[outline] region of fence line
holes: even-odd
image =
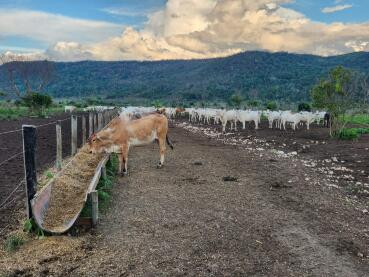
[[[23,151],[20,152],[12,156],[6,160],[0,163],[0,167],[1,166],[7,162],[20,155],[24,153]]]
[[[6,134],[18,132],[23,130],[21,129],[17,129],[15,130],[9,131],[0,133],[0,135],[5,135]]]
[[[75,115],[73,116],[75,119],[80,118],[84,119],[89,118],[88,123],[89,130],[88,131],[92,130],[96,132],[102,129],[110,120],[110,119],[114,117],[111,111],[104,111],[102,112],[91,112],[87,115]],[[10,198],[19,190],[19,188],[27,182],[24,178],[6,198],[0,205],[0,210],[8,208],[8,205],[16,201],[17,197]],[[40,128],[55,124],[56,125],[59,123],[61,127],[60,123],[71,119],[71,116],[64,119],[55,121],[33,127],[36,128]],[[23,150],[0,163],[0,167],[1,166],[11,160],[25,153]],[[0,133],[2,135],[23,131],[23,127],[20,129]],[[66,167],[74,160],[72,159],[62,166]],[[87,130],[82,131],[82,135],[85,136],[87,135]],[[82,129],[87,127],[86,121],[84,125],[82,122]],[[54,176],[59,176],[60,172],[59,172]],[[110,113],[107,117],[105,113]],[[86,137],[84,137],[84,141],[86,141]],[[72,131],[72,125],[71,128]]]
[[[6,206],[6,205],[10,203],[11,202],[6,203],[6,202],[18,189],[22,184],[24,184],[25,181],[23,179],[17,186],[8,196],[0,205],[0,209],[1,209]]]

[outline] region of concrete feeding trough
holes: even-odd
[[[96,187],[102,174],[105,174],[105,166],[111,155],[93,154],[89,153],[86,146],[81,149],[61,171],[40,191],[36,195],[31,201],[32,212],[36,223],[43,231],[53,234],[61,234],[67,232],[76,222],[90,194],[92,205],[92,224],[96,224],[98,215]]]

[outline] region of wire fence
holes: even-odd
[[[50,133],[50,129],[41,129],[40,136],[37,141],[40,147],[40,161],[41,167],[42,167],[56,161],[56,140],[56,131]],[[62,135],[63,158],[70,155],[71,146],[71,116],[67,116],[69,117],[35,126],[36,129],[40,129],[52,125],[61,124],[63,130]],[[13,203],[17,201],[18,197],[15,196],[18,192],[25,189],[25,182],[24,177],[7,196],[1,201],[1,196],[5,196],[3,192],[0,196],[0,210],[4,210],[9,209]],[[93,120],[94,121],[90,122],[90,116],[82,115],[77,115],[77,125],[82,126],[82,117],[85,116],[85,129],[84,134],[87,135],[92,123],[93,130],[96,130],[96,122],[98,118],[96,113],[94,113]],[[3,167],[11,163],[16,159],[23,156],[24,153],[22,145],[22,151],[18,152],[6,159],[0,162],[0,169],[4,172],[8,170]],[[77,143],[78,147],[82,145],[83,138],[82,137],[82,128],[77,128]],[[18,172],[10,172],[15,176],[10,176],[10,179],[24,173],[24,166],[22,162],[22,165],[17,167]],[[1,132],[0,137],[10,134],[24,131],[22,129],[16,129],[8,131]],[[69,120],[70,123],[66,125],[63,123]],[[8,184],[13,181],[7,181],[3,184]],[[1,148],[8,151],[11,148]],[[38,164],[36,168],[40,168]],[[42,155],[46,153],[48,155]]]
[[[13,203],[18,199],[12,196],[21,190],[25,188],[21,186],[25,184],[25,180],[21,180],[15,187],[6,197],[0,204],[0,210],[4,210],[8,208]],[[23,147],[13,155],[0,162],[0,169],[5,172],[9,169],[9,174],[12,170],[7,167],[8,164],[12,163],[14,164],[15,160],[23,157],[24,152]],[[35,129],[41,129],[48,126],[58,124],[58,122],[63,123],[69,120],[70,122],[71,118],[69,115],[69,117],[39,125],[35,125]],[[55,158],[54,151],[50,151],[51,160],[49,157],[40,157],[42,166],[49,163],[47,162],[52,162]],[[13,134],[18,132],[21,133],[23,129],[15,129],[9,131],[1,132],[0,137],[6,137],[6,135]],[[55,136],[54,132],[52,133],[45,133],[43,137],[40,140],[40,144],[44,144],[47,142],[42,140],[47,136],[51,136],[51,140]],[[70,138],[67,133],[64,142],[65,150],[68,150],[68,146],[70,146],[70,141],[66,138]],[[21,168],[18,167],[19,172],[11,172],[17,175],[21,174],[24,170],[23,163]],[[70,124],[63,125],[66,132],[70,131]],[[12,148],[2,148],[1,151],[8,151]],[[66,154],[65,156],[71,153],[68,151],[64,151]],[[77,118],[83,118],[80,114]],[[8,184],[12,182],[11,181],[9,182],[3,182]],[[19,141],[20,146],[23,141]],[[49,158],[47,161],[44,159]],[[1,196],[4,196],[3,192]],[[45,146],[50,146],[49,144]],[[54,150],[53,148],[49,150]]]

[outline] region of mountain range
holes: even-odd
[[[55,62],[55,77],[45,90],[53,96],[59,98],[98,97],[112,101],[137,102],[145,102],[155,100],[163,101],[169,104],[200,102],[208,102],[227,101],[231,95],[237,93],[247,100],[257,99],[263,101],[296,102],[309,101],[311,88],[333,68],[340,65],[361,73],[369,74],[369,52],[359,52],[336,56],[324,57],[311,55],[284,53],[286,52],[273,53],[258,51],[250,51],[223,58],[196,60],[144,61],[113,61],[109,62],[101,61]],[[7,85],[6,78],[0,76],[0,90],[5,89]]]

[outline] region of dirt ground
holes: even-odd
[[[0,241],[5,237],[7,233],[19,227],[20,223],[19,220],[24,220],[25,208],[25,188],[22,184],[13,196],[6,203],[12,201],[0,210]],[[36,162],[39,173],[53,165],[56,158],[56,135],[55,124],[37,128]],[[16,187],[24,177],[23,159],[23,155],[20,155],[6,163],[0,167],[0,174],[3,178],[0,178],[0,204],[4,202],[8,196]],[[6,160],[15,154],[23,151],[22,131],[3,135],[0,135],[0,163]],[[68,118],[71,114],[62,114],[44,119],[38,118],[22,118],[18,120],[0,120],[0,133],[20,129],[22,128],[22,124],[26,124],[38,126]],[[71,140],[70,120],[62,121],[62,127],[63,157],[70,156]],[[78,145],[82,145],[82,132],[78,133]],[[81,124],[81,120],[79,117],[78,124]]]
[[[129,175],[119,179],[114,188],[111,206],[101,215],[100,224],[91,234],[84,234],[79,237],[65,237],[67,249],[62,252],[60,244],[55,244],[55,238],[48,238],[32,245],[33,254],[28,243],[17,252],[4,255],[0,260],[0,269],[14,276],[213,276],[369,276],[369,215],[362,210],[369,208],[367,198],[348,194],[345,190],[336,188],[331,180],[320,171],[318,166],[311,166],[312,161],[300,157],[300,153],[288,155],[266,148],[260,146],[262,139],[231,139],[220,141],[223,137],[207,128],[193,128],[187,125],[170,129],[170,136],[175,144],[175,151],[168,150],[165,167],[156,170],[159,155],[157,145],[133,148],[129,157]],[[49,241],[54,247],[47,247]]]

